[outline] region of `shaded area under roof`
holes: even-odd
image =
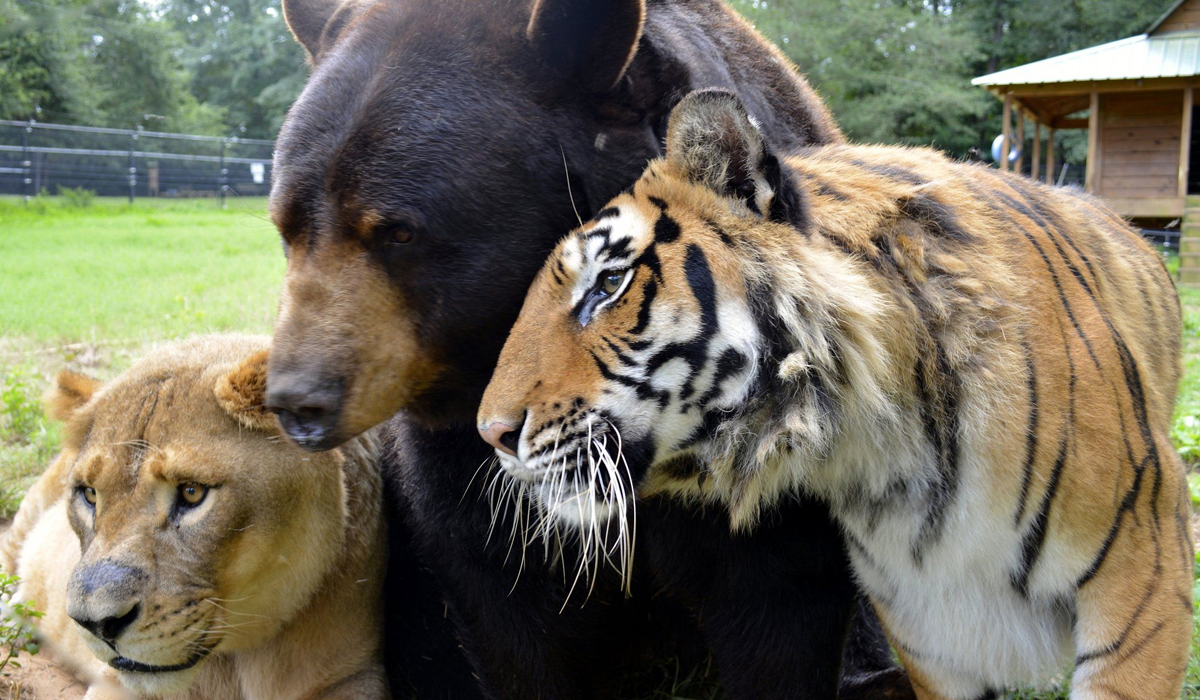
[[[1200,75],[1200,31],[1155,36],[1141,35],[1000,71],[973,79],[972,84],[987,87],[1009,85],[1022,85],[1097,81],[1187,77]]]

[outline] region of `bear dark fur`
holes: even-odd
[[[822,103],[788,62],[731,10],[714,0],[455,0],[284,0],[286,19],[314,62],[313,74],[278,137],[271,207],[290,259],[284,307],[328,302],[330,311],[303,318],[282,313],[272,354],[269,400],[292,436],[310,448],[330,448],[367,423],[394,414],[387,460],[394,533],[389,580],[389,657],[397,695],[411,685],[421,697],[588,698],[607,694],[614,669],[663,637],[682,637],[689,625],[699,624],[730,698],[835,697],[844,640],[855,597],[840,536],[818,504],[790,503],[753,533],[734,537],[723,519],[654,500],[638,503],[638,557],[631,601],[625,599],[614,575],[603,575],[587,598],[581,590],[563,607],[572,579],[538,541],[515,553],[508,544],[509,511],[495,527],[481,492],[490,453],[473,426],[476,407],[530,281],[557,239],[638,177],[647,159],[660,155],[668,111],[686,92],[715,85],[737,90],[777,151],[842,140]],[[907,682],[895,669],[872,613],[857,623],[845,678]],[[394,350],[397,366],[363,360],[386,335],[419,349],[420,359]],[[391,402],[371,390],[402,375],[413,380]],[[317,300],[374,284],[358,306]],[[685,604],[690,612],[683,620],[673,603]]]

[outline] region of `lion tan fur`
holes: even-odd
[[[75,374],[63,373],[47,397],[48,412],[65,422],[63,450],[31,490],[0,550],[4,567],[22,577],[18,598],[34,601],[47,615],[36,625],[51,654],[90,684],[89,698],[160,697],[229,700],[260,698],[389,698],[381,657],[381,590],[386,553],[376,439],[371,432],[333,451],[312,455],[291,444],[262,406],[269,338],[220,334],[160,347],[103,387]],[[128,609],[121,597],[132,600],[133,620],[108,644],[73,620]],[[194,506],[181,500],[185,487],[204,494]],[[134,572],[114,581],[114,572]]]

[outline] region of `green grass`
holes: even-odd
[[[16,199],[0,199],[0,518],[14,513],[22,495],[58,448],[58,428],[41,417],[38,398],[55,372],[65,366],[105,379],[114,376],[153,343],[201,332],[233,330],[270,332],[284,265],[276,232],[267,220],[263,199],[232,200],[223,212],[214,200],[140,200],[132,207],[123,200],[99,198],[87,207],[74,207],[61,198],[38,198],[28,206]],[[1180,389],[1173,437],[1192,468],[1200,467],[1200,289],[1180,289],[1184,310],[1185,377]],[[704,700],[720,696],[708,668],[683,670],[675,660],[665,660],[621,693],[628,696]],[[1200,626],[1194,626],[1191,656],[1183,698],[1200,699]],[[1024,690],[1008,693],[1010,700],[1058,700],[1066,697],[1063,688],[1036,691]],[[1200,470],[1190,478],[1196,504],[1200,507]],[[1195,597],[1200,605],[1200,584]]]
[[[8,198],[0,204],[0,337],[56,343],[150,340],[177,337],[203,331],[242,329],[269,330],[284,266],[277,233],[266,218],[264,200],[230,200],[230,208],[221,212],[214,200],[148,201],[131,206],[120,200],[99,200],[87,209],[62,206],[58,201],[29,206]]]
[[[122,199],[97,198],[87,207],[73,206],[63,197],[37,197],[27,205],[18,198],[0,198],[0,398],[0,441],[0,517],[10,516],[58,446],[57,427],[41,417],[38,399],[54,373],[65,366],[107,380],[153,343],[202,332],[231,331],[270,333],[285,265],[277,234],[266,216],[265,199],[229,199],[227,209],[221,211],[216,200],[139,200],[132,206]]]

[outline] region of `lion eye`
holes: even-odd
[[[601,279],[601,290],[606,294],[611,296],[619,290],[629,272],[627,269],[609,272]]]
[[[194,483],[187,483],[179,485],[179,496],[184,505],[191,506],[195,506],[200,504],[206,496],[208,491],[208,487]]]
[[[96,490],[92,487],[84,487],[82,491],[85,501],[90,505],[94,506],[97,502],[97,495]]]

